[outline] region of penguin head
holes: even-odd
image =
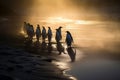
[[[43,29],[45,29],[44,25],[43,27],[42,25]]]
[[[59,29],[56,29],[57,32]]]
[[[40,26],[38,23],[37,26]]]
[[[49,27],[48,27],[49,29],[51,28]]]
[[[30,23],[27,24],[30,26]]]
[[[30,26],[33,27],[33,25]]]
[[[60,29],[64,27],[60,26],[59,29]]]
[[[70,32],[68,31],[65,32],[68,34],[70,34]]]
[[[26,24],[26,22],[23,23]]]

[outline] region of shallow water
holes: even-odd
[[[110,23],[111,22],[107,22],[105,23],[99,24],[75,25],[74,27],[72,26],[68,26],[64,27],[67,28],[64,30],[68,30],[72,33],[74,40],[74,44],[80,47],[77,52],[77,57],[76,62],[72,63],[67,63],[70,68],[70,70],[66,73],[72,75],[78,79],[76,80],[119,80],[120,78],[119,76],[120,72],[120,49],[119,51],[120,45],[120,38],[119,34],[120,32],[119,23],[114,22]],[[116,56],[117,54],[117,58]]]
[[[82,47],[78,50],[81,50],[82,52],[84,57],[81,59],[79,59],[75,62],[71,64],[70,63],[71,69],[71,70],[66,73],[73,75],[79,80],[119,80],[120,78],[119,76],[120,72],[120,49],[119,51],[120,45],[120,36],[118,34],[120,33],[119,24],[117,23],[103,23],[105,24],[100,24],[88,25],[82,26],[75,29],[76,28],[72,28],[71,32],[73,32],[75,37],[76,37],[76,44],[80,47]],[[85,52],[83,49],[83,51],[82,50],[84,46]],[[116,53],[118,58],[115,57]],[[79,52],[76,53],[79,54]],[[80,35],[77,35],[78,34]]]
[[[78,79],[76,80],[119,80],[120,78],[119,73],[120,75],[120,61],[113,60],[109,59],[105,59],[101,57],[98,57],[99,55],[96,57],[98,58],[90,57],[88,55],[88,57],[80,61],[80,60],[75,62],[75,63],[70,64],[71,68],[71,70],[67,72],[67,73],[72,75]]]

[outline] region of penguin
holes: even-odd
[[[26,27],[28,39],[30,39],[31,35],[31,27],[30,23],[27,23]]]
[[[26,28],[26,32],[29,39],[30,37],[30,23],[27,23]]]
[[[56,29],[56,34],[55,38],[57,43],[61,40],[60,34],[58,29]]]
[[[73,38],[70,32],[69,31],[65,31],[67,32],[66,36],[66,40],[65,41],[68,47],[71,47],[72,41],[73,43]]]
[[[39,40],[39,39],[41,36],[41,30],[39,25],[37,25],[36,32],[36,36],[38,42]]]
[[[51,42],[52,36],[52,31],[50,27],[48,27],[48,41]]]
[[[34,30],[33,25],[30,25],[30,29],[29,27],[30,33],[30,40],[32,40],[34,35]]]
[[[60,41],[62,39],[62,35],[61,30],[62,27],[60,26],[58,29],[58,30],[60,37]]]
[[[43,25],[42,34],[42,40],[45,40],[46,36],[46,30],[44,26]]]

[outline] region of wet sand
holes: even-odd
[[[30,46],[25,44],[24,40],[19,35],[19,38],[17,37],[16,40],[14,38],[11,37],[11,42],[6,43],[7,39],[3,41],[1,41],[0,50],[0,80],[6,80],[4,79],[13,80],[73,80],[72,77],[73,76],[67,75],[63,72],[68,68],[64,67],[61,67],[61,65],[55,63],[59,63],[62,56],[59,56],[57,52],[58,51],[55,51],[50,54],[48,52],[44,51],[42,51],[36,50],[36,47]],[[17,40],[19,40],[20,41],[16,41]],[[26,47],[27,46],[29,47]],[[57,59],[58,58],[60,59]]]

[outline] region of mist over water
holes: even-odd
[[[55,34],[56,30],[54,30],[60,26],[64,27],[62,28],[63,42],[65,41],[66,33],[65,33],[67,30],[71,32],[73,36],[74,40],[74,44],[80,47],[84,47],[94,50],[104,50],[109,51],[113,53],[119,53],[120,43],[120,37],[119,32],[120,34],[120,29],[119,27],[120,23],[113,21],[90,21],[74,19],[71,19],[67,18],[69,19],[62,17],[50,17],[46,18],[42,18],[42,20],[36,19],[32,19],[31,23],[32,25],[33,23],[35,30],[38,23],[39,23],[42,29],[42,26],[45,26],[47,30],[49,25],[52,29],[53,31],[53,35],[55,38]]]
[[[59,27],[59,26],[63,26],[62,32],[64,37],[63,40],[65,39],[65,31],[68,30],[71,32],[74,38],[74,43],[81,47],[88,47],[92,49],[104,49],[106,50],[117,51],[118,53],[119,49],[115,47],[118,46],[116,47],[120,46],[118,44],[120,40],[119,31],[120,33],[119,23],[113,19],[113,21],[111,17],[109,20],[108,16],[100,10],[99,9],[98,11],[99,7],[98,5],[95,9],[93,6],[89,6],[92,4],[87,3],[87,0],[86,1],[80,0],[82,1],[76,0],[75,1],[69,0],[60,0],[62,1],[54,0],[51,1],[47,0],[44,1],[40,0],[36,0],[38,1],[33,1],[33,3],[31,7],[26,10],[29,10],[25,13],[29,15],[23,20],[32,24],[36,27],[36,24],[40,24],[41,26],[45,26],[46,28],[49,26],[52,28],[54,33],[55,33],[55,29]],[[104,7],[106,7],[105,5]]]

